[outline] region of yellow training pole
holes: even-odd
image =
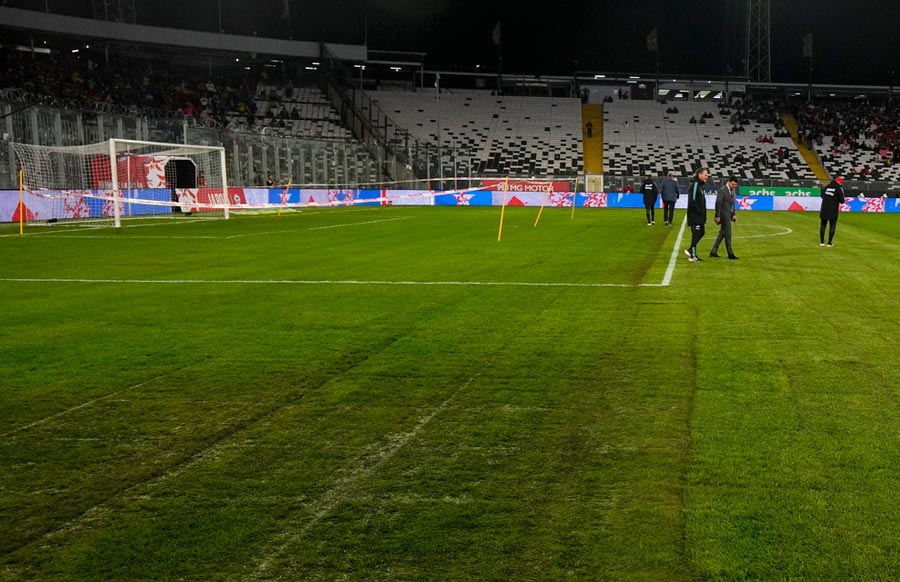
[[[505,211],[505,207],[507,198],[508,186],[509,177],[507,176],[504,182],[504,193],[501,211],[501,215],[500,224],[498,235],[498,243],[501,240],[503,224]]]
[[[541,206],[537,217],[534,224],[536,228],[540,219],[546,203],[552,189],[552,185],[549,185],[546,192]]]
[[[285,204],[288,197],[288,191],[292,183],[292,178],[290,178],[288,183],[283,192],[282,197],[282,203],[276,216],[280,216],[283,208]]]
[[[575,206],[576,208],[577,202],[577,180],[573,185],[573,204],[572,208],[571,219],[574,220]]]
[[[21,236],[23,234],[24,214],[23,191],[23,172],[20,168],[19,173],[19,190],[20,194],[19,205],[19,224],[20,228],[19,231]]]

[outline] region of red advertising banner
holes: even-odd
[[[555,181],[509,180],[508,191],[525,193],[530,192],[546,192],[550,185],[553,192],[570,192],[572,187],[571,181]],[[482,186],[487,187],[494,191],[503,191],[505,179],[490,180],[482,180]]]
[[[118,158],[116,165],[118,182],[120,189],[141,188],[163,188],[167,187],[165,172],[166,157],[149,155],[123,156]],[[108,156],[96,155],[90,158],[93,189],[110,189],[112,185],[112,173]]]
[[[225,196],[221,188],[212,188],[202,187],[197,189],[176,189],[176,194],[179,206],[183,212],[199,212],[220,211],[227,205],[235,205],[246,204],[246,200],[244,197],[243,190],[238,188],[229,188],[228,197]]]
[[[95,155],[90,158],[92,181],[91,185],[93,189],[109,189],[112,182],[112,175],[109,158],[108,156],[99,155]]]

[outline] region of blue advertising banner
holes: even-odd
[[[140,199],[145,201],[170,202],[172,195],[170,189],[160,189],[126,190],[122,192],[123,196],[129,198]],[[171,213],[172,209],[171,206],[135,203],[129,203],[124,205],[122,212],[124,216],[133,216],[147,214],[152,214]],[[92,207],[92,216],[100,216],[104,201],[95,199],[91,199],[89,203]],[[93,210],[96,204],[97,210],[96,214]]]
[[[750,211],[757,210],[770,211],[774,209],[774,204],[773,197],[769,196],[756,197],[750,196],[743,196],[737,195],[735,202],[735,208],[740,211]],[[712,204],[708,206],[712,210],[715,203],[715,199],[713,199]]]
[[[360,206],[377,206],[382,205],[384,190],[358,190],[357,193],[356,200],[371,200],[371,202],[357,202],[353,205]]]
[[[490,191],[477,190],[478,191],[461,192],[457,191],[444,194],[436,194],[434,200],[434,204],[440,206],[491,206],[493,197]]]
[[[267,203],[271,205],[277,205],[300,204],[301,189],[287,189],[287,192],[283,189],[267,189],[268,197]]]
[[[498,206],[503,202],[503,192],[477,190],[445,192],[398,190],[364,190],[342,189],[325,190],[272,188],[242,190],[246,199],[243,207],[291,205],[302,207],[329,207],[363,205],[371,206],[382,205]],[[99,217],[112,215],[111,201],[104,197],[86,196],[75,191],[56,200],[26,192],[24,196],[25,214],[32,220]],[[762,196],[742,195],[738,193],[735,206],[741,211],[795,211],[818,212],[822,199],[814,196]],[[122,196],[142,201],[122,204],[122,216],[132,216],[172,212],[169,206],[152,202],[170,202],[171,191],[167,189],[123,190]],[[643,209],[643,196],[638,193],[574,193],[577,208],[618,208]],[[851,197],[841,207],[841,212],[886,213],[900,213],[900,198],[875,197],[869,198]],[[511,206],[538,206],[543,203],[548,207],[571,207],[573,193],[555,192],[546,196],[540,193],[507,193],[507,204]],[[19,195],[17,190],[0,190],[0,222],[14,222],[19,219],[17,214]],[[688,200],[683,194],[676,203],[676,208],[684,209]],[[715,195],[707,193],[707,207],[711,211],[715,202]]]

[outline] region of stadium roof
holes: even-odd
[[[556,11],[549,11],[546,1],[520,0],[511,11],[506,3],[465,0],[222,0],[187,2],[180,0],[113,0],[120,3],[133,3],[137,24],[227,34],[367,46],[376,50],[426,52],[428,67],[448,69],[473,67],[496,68],[501,51],[504,72],[566,74],[579,70],[655,70],[655,55],[647,50],[646,36],[657,27],[661,71],[666,75],[725,75],[729,69],[737,75],[745,71],[747,0],[649,0],[639,3],[628,0],[589,1],[577,0],[559,4]],[[889,85],[900,51],[900,44],[890,27],[900,19],[900,3],[880,0],[857,0],[851,3],[839,0],[772,0],[772,80],[778,82],[807,82],[810,62],[803,57],[803,36],[814,33],[813,82]],[[92,16],[93,0],[4,0],[4,6],[84,17]],[[495,44],[496,23],[500,22],[500,52]]]

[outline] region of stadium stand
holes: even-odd
[[[736,109],[721,108],[713,102],[688,101],[668,104],[651,101],[619,100],[604,105],[605,172],[612,176],[661,176],[670,170],[681,176],[689,176],[699,166],[709,166],[715,175],[732,174],[743,180],[758,179],[782,180],[815,179],[814,175],[801,158],[790,137],[774,137],[787,135],[771,120],[754,120],[754,116]],[[667,112],[677,107],[678,113]]]
[[[354,138],[351,131],[342,124],[339,114],[318,87],[296,87],[291,84],[286,85],[259,83],[250,109],[240,110],[232,109],[225,114],[226,124],[229,129],[241,131],[261,131],[268,127],[274,134],[301,138],[349,140]]]
[[[290,81],[279,82],[266,73],[233,75],[209,80],[155,61],[138,64],[122,63],[105,64],[89,59],[79,59],[68,56],[60,59],[31,61],[19,53],[7,51],[4,55],[5,71],[0,79],[4,89],[17,88],[21,95],[32,95],[40,104],[96,110],[99,103],[108,109],[114,105],[137,114],[169,115],[187,118],[208,127],[220,127],[235,131],[259,132],[268,127],[276,134],[303,138],[348,140],[354,136],[342,124],[339,114],[316,86],[295,86]]]
[[[144,124],[147,139],[172,139],[166,133],[186,120],[190,127],[225,132],[218,140],[240,142],[241,171],[234,174],[248,184],[260,183],[274,167],[282,179],[292,175],[311,182],[352,180],[372,182],[389,179],[381,162],[356,138],[313,78],[292,78],[275,69],[234,70],[211,77],[156,59],[102,62],[95,54],[35,60],[22,53],[3,49],[0,71],[0,100],[10,104],[25,103],[64,110],[168,120],[174,125]],[[733,174],[743,181],[762,180],[782,181],[815,180],[815,175],[795,144],[784,130],[779,111],[789,109],[798,126],[798,143],[811,145],[828,174],[859,182],[900,182],[900,166],[894,165],[894,154],[900,147],[900,114],[889,107],[850,99],[788,105],[760,98],[737,101],[731,108],[714,101],[680,101],[615,100],[604,104],[602,128],[602,173],[625,180],[672,171],[682,177],[689,176],[697,166],[710,166],[715,176]],[[381,88],[355,101],[365,117],[367,103],[374,102],[402,130],[380,142],[399,146],[405,135],[433,148],[425,159],[441,158],[444,176],[578,176],[585,173],[583,105],[579,99],[524,96],[496,96],[485,90],[443,89],[438,99],[434,91],[410,92]],[[39,131],[24,131],[23,113],[7,122],[12,134],[46,143],[98,139],[87,116],[81,135],[64,119],[56,136],[51,117],[39,116]],[[270,138],[316,141],[315,146],[278,145]],[[434,178],[437,166],[431,161],[430,176]],[[335,167],[343,178],[332,178]]]
[[[886,107],[851,101],[833,101],[799,107],[796,115],[804,141],[811,144],[830,175],[840,175],[846,179],[861,182],[879,181],[900,182],[900,168],[894,164],[894,154],[900,144],[900,114]]]
[[[408,92],[384,90],[367,94],[397,123],[421,142],[455,149],[469,159],[469,171],[476,176],[575,176],[584,172],[581,145],[581,100],[573,98],[558,98],[492,95],[486,91],[467,91],[441,92],[439,100],[435,92]]]
[[[383,168],[365,145],[356,140],[313,79],[298,79],[296,83],[265,68],[255,71],[237,70],[210,78],[206,74],[156,60],[135,61],[116,59],[106,63],[92,56],[77,58],[67,54],[58,59],[33,59],[14,51],[2,50],[0,77],[0,105],[8,103],[10,138],[24,141],[35,140],[42,144],[76,145],[109,137],[110,131],[118,131],[117,137],[163,141],[182,140],[182,123],[204,134],[197,139],[226,144],[234,182],[248,186],[263,186],[267,174],[274,174],[281,184],[291,180],[307,183],[374,183],[384,179]],[[106,133],[97,134],[97,117],[105,116]],[[28,105],[41,107],[35,124],[27,110]],[[143,128],[146,133],[137,135],[136,128]],[[152,123],[137,121],[152,119]]]

